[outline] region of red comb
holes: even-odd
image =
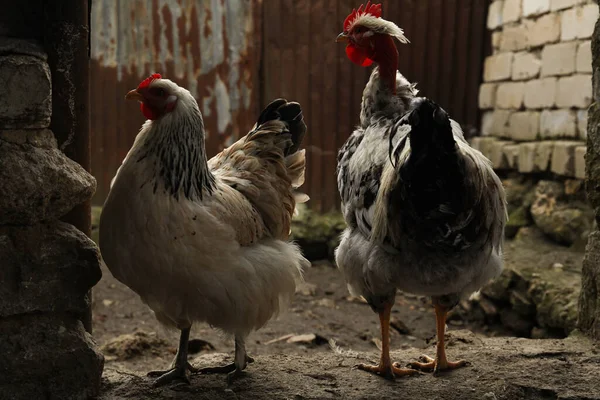
[[[368,14],[373,16],[377,18],[381,17],[382,9],[381,4],[371,4],[369,0],[363,10],[363,5],[361,4],[358,10],[354,9],[352,11],[346,18],[344,22],[344,30],[347,31],[352,21],[353,21],[359,16],[363,14]]]
[[[160,74],[158,73],[154,73],[149,77],[144,80],[139,84],[138,89],[140,89],[147,88],[153,80],[160,79],[162,78]]]

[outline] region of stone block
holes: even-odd
[[[494,108],[496,95],[497,84],[493,83],[485,83],[480,86],[479,95],[479,109],[489,109]]]
[[[585,179],[585,155],[587,150],[587,146],[579,146],[575,148],[575,177],[578,179]]]
[[[0,187],[2,191],[0,198],[0,225],[9,224],[19,224],[32,225],[38,222],[59,219],[67,213],[75,206],[91,198],[96,188],[96,180],[78,164],[67,157],[56,146],[55,138],[49,130],[38,131],[0,131],[0,159],[2,163],[0,170]]]
[[[537,47],[549,43],[553,43],[558,41],[560,37],[560,15],[552,13],[543,16],[534,21],[527,21],[526,24],[528,31],[528,43],[530,47]]]
[[[588,4],[581,7],[577,7],[569,9],[561,13],[561,41],[567,41],[577,39],[585,39],[590,38],[594,30],[595,23],[598,19],[599,12],[597,4]]]
[[[504,152],[504,146],[509,145],[515,144],[510,141],[502,141],[498,140],[493,142],[490,147],[489,154],[489,158],[492,164],[495,169],[505,169],[509,168],[508,160]]]
[[[518,164],[519,150],[520,146],[517,144],[508,144],[510,145],[505,145],[503,148],[503,152],[506,158],[508,166],[508,168],[512,169],[516,169],[518,168]]]
[[[554,107],[557,87],[557,79],[552,77],[553,78],[546,78],[533,80],[526,82],[524,100],[524,104],[526,108],[532,109],[549,108]]]
[[[573,73],[576,67],[577,42],[571,42],[569,43],[562,43],[545,46],[541,54],[542,65],[541,70],[541,76],[566,75]]]
[[[550,9],[550,0],[523,0],[522,7],[522,12],[523,16],[527,17],[539,15],[548,12]]]
[[[582,145],[582,142],[572,141],[556,141],[553,150],[551,166],[551,171],[559,175],[571,177],[575,177],[575,148]]]
[[[511,111],[507,110],[495,109],[493,112],[492,122],[490,124],[490,134],[497,137],[505,137],[507,134],[508,127],[510,115],[511,115]]]
[[[541,67],[541,60],[535,54],[528,52],[515,53],[514,56],[512,70],[512,80],[516,81],[521,80],[527,80],[538,77]]]
[[[502,13],[502,18],[504,24],[520,20],[522,12],[522,0],[505,0]]]
[[[504,52],[509,51],[518,51],[527,48],[528,44],[528,29],[523,25],[518,25],[514,26],[505,26],[503,30],[500,45],[500,51]]]
[[[494,118],[494,114],[493,111],[487,111],[483,113],[481,121],[481,133],[483,136],[487,136],[491,135]]]
[[[587,138],[588,111],[586,110],[578,110],[577,113],[577,126],[579,138],[582,140],[586,140]]]
[[[550,161],[554,143],[550,141],[544,141],[540,142],[522,143],[519,146],[518,170],[523,173],[542,172],[547,171]]]
[[[494,55],[486,57],[484,65],[484,81],[488,82],[495,81],[506,80],[511,77],[511,73],[513,58],[513,53],[509,52],[507,53],[501,53]]]
[[[502,109],[519,109],[523,103],[525,84],[524,82],[507,82],[498,84],[496,95],[496,99],[495,106]]]
[[[553,11],[563,10],[564,9],[569,8],[582,3],[584,3],[588,0],[551,0],[550,5],[550,10]]]
[[[494,51],[495,52],[499,50],[502,38],[502,31],[496,31],[492,33],[492,47]]]
[[[574,138],[577,136],[576,121],[576,113],[571,110],[543,110],[540,117],[540,133],[542,138]]]
[[[0,273],[0,298],[11,300],[0,303],[0,317],[47,312],[68,313],[83,316],[88,306],[85,294],[101,279],[100,254],[94,242],[70,224],[57,221],[49,223],[25,227],[11,226],[0,227],[0,258],[2,262]]]
[[[3,372],[0,376],[0,390],[10,397],[1,396],[6,399],[80,399],[95,398],[99,395],[104,358],[97,348],[91,336],[85,331],[81,322],[67,314],[28,314],[0,320],[0,363]]]
[[[49,67],[45,60],[29,55],[2,55],[0,59],[0,81],[2,85],[2,96],[0,96],[0,129],[37,129],[49,127],[50,122],[52,103],[51,79]]]
[[[502,15],[504,4],[504,0],[496,0],[489,6],[487,20],[487,25],[488,29],[493,30],[501,26],[503,22],[503,13]]]
[[[586,108],[591,104],[592,96],[592,75],[589,74],[585,75],[575,75],[558,79],[556,102],[557,107],[566,108]]]
[[[576,68],[577,72],[592,73],[592,62],[591,45],[591,41],[585,41],[579,45],[577,52],[576,64]]]
[[[526,111],[528,112],[516,112],[511,114],[507,131],[510,138],[516,141],[531,141],[536,140],[539,134],[539,129],[540,113],[538,112]]]

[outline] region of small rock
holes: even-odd
[[[561,244],[570,245],[579,240],[583,232],[591,229],[593,218],[593,211],[589,205],[579,201],[568,202],[565,196],[565,186],[557,182],[541,180],[536,187],[536,197],[534,202],[531,207],[531,214],[535,223],[544,234]]]
[[[560,263],[554,263],[552,266],[552,268],[557,269],[561,269],[561,271],[564,267],[564,265]]]
[[[107,307],[111,306],[114,302],[113,300],[108,299],[104,299],[102,302],[105,307]]]

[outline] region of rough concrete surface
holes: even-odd
[[[600,356],[597,348],[587,339],[579,335],[563,340],[538,340],[507,338],[480,338],[467,331],[453,331],[448,346],[450,358],[464,358],[472,362],[471,366],[435,377],[429,374],[397,379],[391,382],[355,369],[354,365],[361,362],[375,362],[378,357],[376,351],[365,352],[328,351],[304,355],[284,354],[256,357],[256,362],[249,365],[246,375],[227,388],[223,376],[207,375],[191,376],[191,385],[177,384],[162,388],[151,388],[151,380],[140,373],[129,373],[116,363],[105,368],[102,400],[133,399],[293,399],[438,399],[442,400],[475,399],[517,400],[554,399],[585,400],[600,399],[598,380],[600,373]],[[202,367],[231,361],[231,356],[219,353],[199,356],[192,360],[193,364]],[[424,350],[411,348],[391,353],[394,360],[404,363],[416,359]],[[432,355],[433,350],[431,346],[424,351]]]

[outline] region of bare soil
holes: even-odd
[[[192,376],[190,385],[173,385],[159,389],[151,388],[151,379],[144,376],[147,371],[167,368],[175,353],[179,333],[163,330],[150,311],[132,291],[114,279],[108,270],[103,269],[103,278],[93,291],[94,337],[106,354],[103,399],[144,398],[212,399],[229,398],[264,399],[390,398],[481,399],[600,399],[600,386],[595,387],[600,371],[600,357],[592,352],[593,346],[584,339],[565,341],[551,340],[537,341],[504,337],[488,338],[508,334],[499,327],[480,326],[458,318],[450,318],[448,324],[450,333],[449,356],[469,359],[474,365],[436,378],[426,375],[390,382],[351,368],[356,362],[377,361],[380,347],[378,319],[367,304],[349,295],[338,270],[326,261],[314,263],[305,275],[306,282],[299,290],[289,311],[250,336],[247,345],[249,354],[257,360],[248,366],[247,375],[227,389],[224,376]],[[403,363],[413,360],[425,350],[432,356],[435,331],[434,313],[428,298],[399,293],[392,315],[393,325],[391,343],[396,359]],[[190,360],[197,366],[206,366],[230,362],[233,351],[233,339],[205,325],[193,326]],[[535,263],[553,263],[559,259],[568,265],[580,263],[582,253],[556,246],[552,251],[537,252]],[[507,263],[533,262],[531,243],[524,246],[508,243]],[[329,343],[332,338],[345,354],[334,353]]]

